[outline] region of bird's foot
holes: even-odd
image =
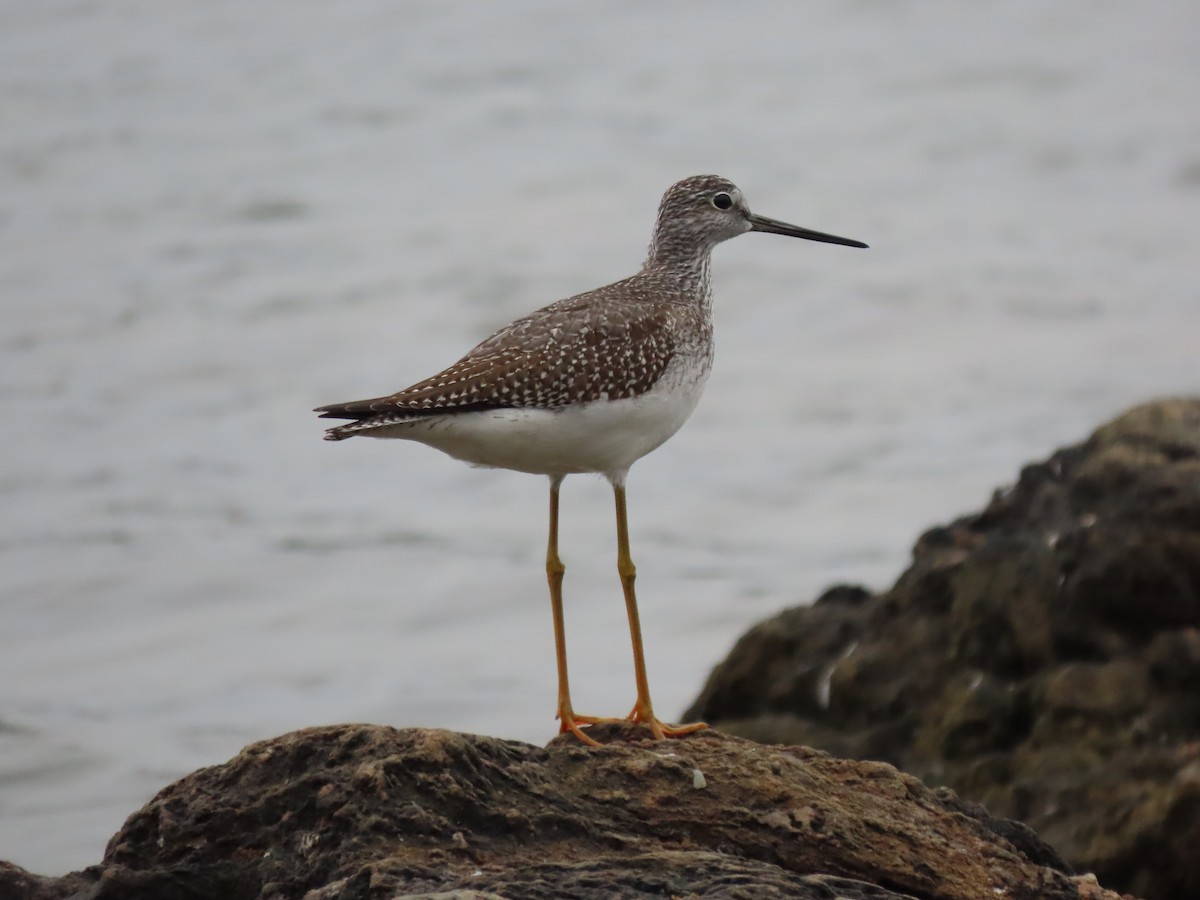
[[[618,718],[575,715],[570,709],[560,709],[556,717],[560,720],[560,733],[571,733],[582,742],[588,745],[596,747],[602,746],[598,742],[585,733],[583,726],[607,723],[620,723],[626,721]]]
[[[674,725],[659,720],[648,706],[637,704],[627,717],[621,718],[577,715],[570,709],[560,709],[556,717],[560,720],[560,733],[571,733],[580,741],[590,746],[597,747],[602,745],[585,732],[585,728],[592,725],[603,724],[626,724],[630,723],[647,725],[656,741],[680,737],[708,728],[707,723],[702,722]]]
[[[700,722],[677,725],[668,724],[657,719],[648,703],[643,703],[639,701],[627,717],[625,721],[648,725],[654,738],[659,740],[686,735],[709,728],[708,723]]]

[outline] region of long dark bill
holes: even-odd
[[[784,222],[753,214],[749,216],[753,231],[776,234],[816,241],[836,244],[859,248],[868,248],[868,245],[862,242],[792,225]]]

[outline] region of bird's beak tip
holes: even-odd
[[[809,229],[761,216],[752,214],[749,218],[752,231],[777,234],[815,241],[866,249],[868,245],[859,241]]]

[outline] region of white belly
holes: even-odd
[[[416,440],[473,465],[502,468],[537,474],[558,475],[593,472],[613,476],[623,475],[636,460],[657,448],[682,426],[697,404],[707,377],[706,371],[681,379],[663,379],[666,383],[638,397],[612,401],[599,401],[555,410],[510,408],[436,416],[365,432],[367,436]]]

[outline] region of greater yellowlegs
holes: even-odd
[[[570,731],[586,744],[596,743],[581,727],[613,720],[575,714],[570,699],[562,599],[564,567],[558,553],[559,490],[565,475],[598,472],[612,484],[615,500],[619,573],[627,610],[634,657],[636,700],[627,720],[646,724],[657,740],[705,728],[703,723],[675,726],[660,722],[653,711],[647,679],[628,536],[625,483],[631,465],[670,438],[693,412],[710,371],[713,351],[710,270],[711,250],[722,242],[751,230],[862,248],[864,243],[791,225],[751,213],[739,188],[724,178],[705,174],[684,179],[668,189],[661,201],[647,259],[638,274],[609,285],[552,303],[502,328],[444,371],[388,396],[319,407],[322,417],[354,420],[326,431],[325,439],[335,441],[358,435],[419,441],[469,463],[550,476],[549,535],[546,564],[552,610],[558,674],[557,714],[562,732]]]

